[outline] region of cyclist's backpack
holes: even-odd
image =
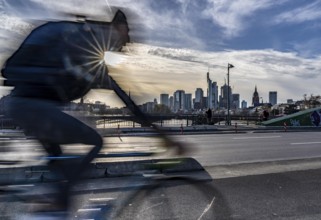
[[[109,51],[120,51],[122,47],[129,41],[128,26],[125,15],[119,10],[111,22],[105,22],[84,20],[79,22],[64,21],[56,22],[50,22],[38,27],[31,32],[23,42],[16,52],[8,59],[3,67],[2,72],[3,77],[6,78],[5,85],[15,87],[12,94],[18,96],[48,99],[60,102],[66,102],[77,99],[85,95],[103,76],[107,74],[107,69],[104,60],[104,52]]]

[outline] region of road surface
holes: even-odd
[[[185,183],[179,180],[167,181],[159,185],[156,189],[144,187],[143,193],[147,190],[147,194],[128,204],[128,212],[116,219],[216,219],[258,219],[321,219],[321,159],[321,138],[318,132],[282,132],[278,133],[254,133],[198,135],[179,135],[172,137],[186,143],[195,150],[189,156],[196,159],[207,169],[199,175],[206,176],[207,181],[202,181],[195,184]],[[90,179],[76,187],[73,206],[73,217],[78,219],[94,207],[89,205],[96,202],[107,204],[116,201],[120,201],[119,196],[136,191],[135,179],[124,177],[110,178]],[[147,149],[154,150],[156,139],[139,137],[122,137],[122,139],[116,138],[106,138],[106,147],[102,151],[136,150]],[[10,219],[17,213],[25,213],[32,205],[20,201],[16,198],[2,192],[1,196],[0,209],[3,219]],[[10,141],[3,145],[8,148],[20,145],[16,150],[25,152],[24,159],[31,158],[36,155],[41,155],[41,151],[32,141],[26,140]],[[32,196],[51,189],[45,183],[25,185]],[[74,146],[67,149],[71,151],[76,149],[77,152],[84,150],[84,146]],[[119,204],[115,206],[100,206],[97,213],[102,213],[108,207],[119,207]],[[206,194],[198,189],[206,189]],[[286,169],[292,166],[291,173]],[[107,214],[105,215],[99,219],[106,219]],[[130,185],[122,185],[125,181]],[[186,173],[190,176],[195,173]],[[26,150],[34,149],[32,152]],[[146,185],[151,186],[148,182]]]

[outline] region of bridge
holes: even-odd
[[[147,116],[152,123],[156,123],[160,126],[165,126],[171,123],[170,126],[189,126],[196,125],[209,124],[205,115],[197,114],[168,114],[164,115],[156,114]],[[108,125],[112,125],[116,126],[121,123],[127,122],[131,127],[139,126],[143,127],[137,117],[130,115],[86,115],[79,118],[94,126],[99,124]],[[230,120],[235,121],[240,120],[249,122],[252,121],[258,122],[260,120],[259,116],[243,115],[230,115]],[[0,129],[14,129],[17,127],[12,120],[0,114]],[[214,114],[211,120],[211,124],[218,124],[223,123],[224,125],[227,120],[227,115],[222,115]]]
[[[167,122],[172,120],[185,121],[187,122],[183,123],[187,126],[195,125],[209,124],[205,115],[197,114],[167,114],[165,115],[153,114],[148,116],[148,118],[152,123],[156,123],[162,126]],[[96,121],[98,124],[101,123],[106,124],[104,123],[109,123],[113,124],[118,123],[124,121],[129,121],[140,124],[138,119],[137,121],[137,117],[130,115],[97,115],[93,116],[86,117],[90,120]],[[230,119],[234,121],[239,120],[247,121],[248,122],[253,121],[257,122],[261,120],[259,116],[243,115],[230,115]],[[227,115],[217,115],[213,114],[211,121],[211,124],[215,124],[225,122],[227,121]],[[178,123],[177,126],[181,126]]]

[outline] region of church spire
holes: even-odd
[[[253,106],[256,107],[260,105],[259,100],[259,98],[260,100],[259,95],[257,91],[257,86],[255,86],[255,90],[253,94],[252,101]]]

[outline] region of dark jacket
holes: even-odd
[[[60,102],[66,102],[77,99],[85,95],[90,89],[99,87],[106,83],[108,70],[104,62],[104,52],[109,51],[120,51],[122,46],[129,42],[128,27],[125,15],[119,10],[115,16],[112,22],[101,22],[84,20],[80,22],[63,21],[57,22],[50,22],[38,27],[31,32],[23,42],[16,52],[8,59],[2,69],[2,76],[6,78],[5,85],[15,87],[11,95],[34,98],[48,99]]]

